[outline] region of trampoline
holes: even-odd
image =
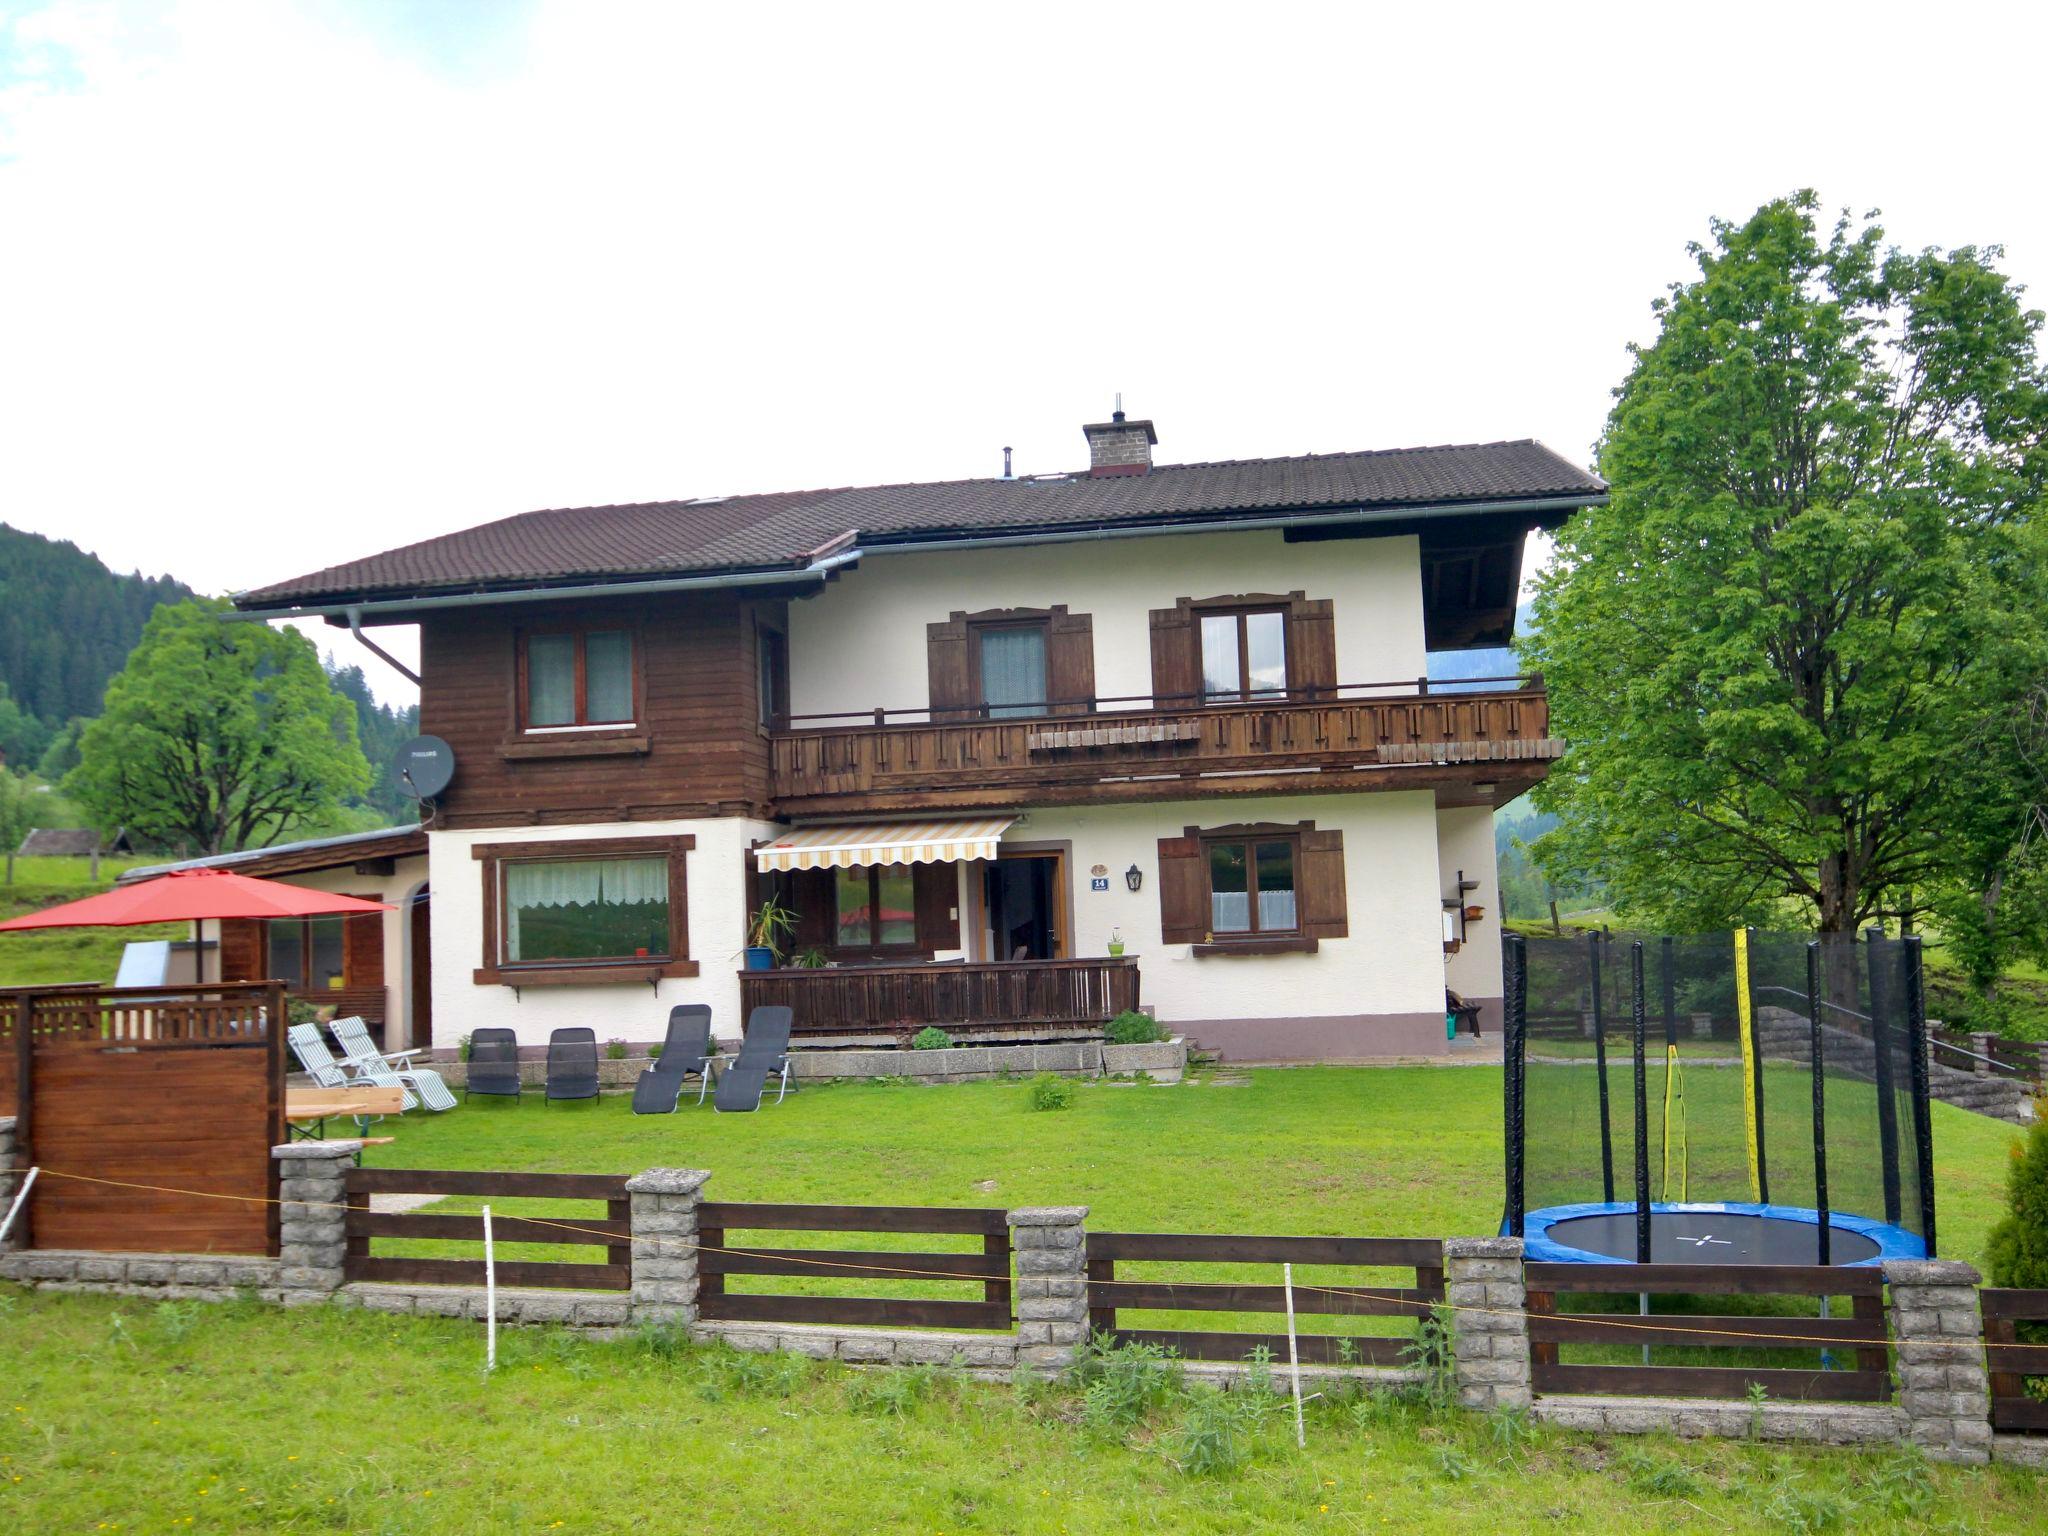
[[[1502,1233],[1523,1238],[1525,1257],[1535,1262],[1865,1266],[1934,1255],[1935,1224],[1919,941],[1870,936],[1833,943],[1749,931],[1687,939],[1590,934],[1582,940],[1506,938],[1506,1196]]]

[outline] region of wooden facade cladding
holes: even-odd
[[[1325,702],[1281,702],[1100,713],[1081,721],[1043,718],[945,723],[884,724],[776,733],[772,739],[774,801],[783,815],[863,814],[1181,799],[1198,796],[1433,788],[1445,790],[1447,804],[1480,783],[1493,784],[1501,802],[1540,780],[1564,744],[1550,736],[1546,695],[1539,687],[1484,693],[1387,695]]]
[[[343,948],[343,984],[337,988],[288,988],[288,997],[318,1007],[334,1007],[337,1017],[360,1017],[373,1026],[383,1026],[388,1013],[382,913],[365,913],[342,918]],[[260,982],[269,978],[268,920],[224,919],[219,921],[219,973],[223,982]],[[357,892],[361,899],[378,900],[374,893]]]
[[[679,600],[607,600],[429,612],[421,615],[421,731],[447,740],[458,762],[455,780],[436,803],[434,825],[443,828],[589,823],[765,813],[769,796],[770,750],[757,698],[759,630],[786,624],[785,600],[714,591]],[[629,629],[635,636],[635,720],[629,724],[560,731],[522,731],[518,657],[521,635],[564,627]]]

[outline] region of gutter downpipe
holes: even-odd
[[[348,629],[355,640],[406,678],[416,687],[423,686],[420,676],[363,633],[361,625],[362,611],[359,606],[352,606],[346,610]]]

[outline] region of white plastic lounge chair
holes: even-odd
[[[358,1016],[335,1020],[330,1026],[343,1050],[346,1064],[373,1083],[393,1079],[412,1089],[429,1111],[442,1112],[457,1107],[458,1101],[439,1074],[430,1068],[413,1066],[408,1059],[418,1051],[397,1052],[388,1057],[378,1049],[364,1020]]]
[[[382,1076],[360,1072],[353,1075],[334,1058],[318,1026],[311,1023],[289,1026],[288,1041],[301,1066],[313,1079],[316,1085],[323,1088],[347,1088],[359,1080],[378,1086],[397,1086],[403,1094],[402,1111],[418,1107],[418,1099],[395,1074],[388,1071]]]

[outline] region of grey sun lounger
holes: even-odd
[[[666,1114],[676,1112],[685,1079],[693,1074],[700,1078],[699,1106],[703,1103],[711,1079],[709,1064],[712,1011],[708,1005],[692,1004],[673,1007],[669,1016],[665,1041],[659,1059],[640,1074],[635,1086],[632,1106],[634,1114]]]
[[[519,1098],[522,1091],[516,1035],[510,1028],[488,1027],[476,1029],[472,1034],[464,1090],[465,1098],[473,1094]]]
[[[599,1094],[598,1050],[594,1029],[580,1026],[559,1028],[552,1032],[548,1044],[544,1101],[595,1099]]]
[[[793,1021],[792,1009],[781,1005],[756,1006],[748,1018],[739,1055],[719,1073],[713,1096],[714,1110],[722,1112],[747,1112],[759,1109],[767,1079],[771,1075],[779,1075],[778,1105],[787,1092],[789,1074],[788,1047]]]

